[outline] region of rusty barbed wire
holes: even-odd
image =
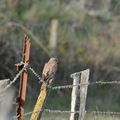
[[[1,94],[6,91],[6,90],[12,86],[12,84],[14,84],[21,74],[27,67],[28,65],[26,62],[23,67],[18,73],[17,75],[16,73],[16,75],[12,81],[10,81],[10,82],[4,89],[0,90],[0,94]]]

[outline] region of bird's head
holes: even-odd
[[[51,60],[49,61],[56,61],[54,62],[58,63],[58,59],[53,57],[49,59]]]

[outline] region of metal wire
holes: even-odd
[[[32,113],[41,112],[53,113],[58,114],[56,113],[64,114],[68,114],[75,113],[73,114],[80,113],[80,111],[75,111],[75,112],[64,110],[57,110],[49,109],[45,109],[43,110],[38,110],[34,112],[28,112],[24,113],[23,117],[24,116],[25,117],[31,115]],[[87,113],[97,115],[120,115],[120,112],[116,112],[102,111],[84,111]],[[12,118],[16,119],[19,117],[17,116],[18,117],[15,116]]]
[[[104,111],[92,111],[93,114],[104,115],[120,115],[120,112],[116,112]],[[89,111],[88,113],[90,113]]]
[[[64,114],[68,113],[66,114],[73,113],[79,113],[79,111],[74,112],[68,111],[62,110],[64,111],[60,110],[55,110],[49,109],[46,109],[42,110],[36,110],[38,111],[24,113],[23,117],[24,115],[24,117],[27,116],[31,115],[33,113],[41,112],[54,113],[58,113]],[[17,116],[12,117],[15,119],[19,117]]]
[[[46,109],[42,111],[44,112],[53,113],[58,113],[65,114],[68,113],[66,114],[75,113],[80,113],[80,111],[75,111],[75,112],[64,110],[56,110],[50,109]]]
[[[32,72],[35,76],[36,77],[38,78],[39,82],[44,82],[38,73],[29,65],[28,69]]]
[[[24,116],[25,117],[31,115],[32,113],[41,112],[54,113],[55,113],[58,114],[56,113],[64,114],[77,113],[81,112],[80,111],[70,112],[72,111],[61,110],[57,110],[49,109],[45,109],[43,110],[36,110],[38,111],[24,113],[23,117]],[[19,117],[17,116],[12,117],[15,119]]]
[[[98,85],[96,84],[103,85],[107,85],[116,84],[120,84],[120,81],[106,81],[108,82],[100,81],[95,81],[97,82],[93,82],[89,83],[91,82],[87,83],[83,83],[75,85],[69,85],[57,86],[51,87],[52,90],[56,90],[67,89],[75,87],[79,86],[78,87],[80,86],[89,85]]]
[[[16,75],[12,81],[10,81],[10,83],[4,88],[0,91],[0,94],[4,92],[9,88],[13,85],[11,84],[14,84],[19,77],[23,71],[27,68],[28,64],[27,63],[23,65],[25,66],[20,70],[18,74],[16,74]]]
[[[114,80],[116,81],[105,81],[107,82],[103,81],[97,81],[93,84],[98,84],[105,85],[118,84],[120,84],[120,81]]]
[[[52,90],[58,90],[70,88],[77,87],[84,85],[89,85],[89,83],[85,83],[87,84],[83,84],[71,85],[67,85],[59,86],[51,87]]]

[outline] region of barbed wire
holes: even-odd
[[[56,113],[65,114],[69,114],[73,113],[76,114],[81,112],[79,111],[73,111],[61,110],[47,109],[42,109],[44,110],[39,110],[32,112],[28,112],[24,113],[23,117],[24,116],[25,117],[30,115],[34,113],[41,112],[53,113],[58,114]],[[85,111],[85,113],[97,115],[120,115],[120,112],[104,111]],[[15,119],[16,119],[19,117],[17,116],[12,117]]]
[[[116,112],[108,111],[92,111],[93,114],[104,115],[120,115],[120,112]],[[87,112],[90,113],[90,112],[91,111]]]
[[[71,88],[76,87],[88,85],[96,85],[94,84],[98,85],[96,84],[103,85],[107,85],[116,84],[120,84],[120,81],[109,81],[105,82],[103,81],[96,81],[96,82],[82,83],[75,85],[70,85],[56,86],[50,88],[53,90],[58,90]]]
[[[28,64],[26,62],[23,67],[18,73],[17,75],[16,73],[16,75],[12,81],[10,81],[10,82],[6,87],[1,90],[0,89],[0,94],[4,92],[9,88],[13,85],[11,84],[14,84],[19,77],[26,68],[27,68]]]
[[[28,69],[32,72],[35,76],[36,77],[38,78],[39,82],[44,82],[38,73],[29,65]]]
[[[103,81],[97,81],[94,83],[92,84],[96,84],[107,85],[116,84],[120,84],[120,81],[116,80],[114,81],[105,81],[107,82]]]
[[[67,85],[59,86],[49,87],[53,90],[56,90],[67,89],[75,87],[78,87],[84,85],[89,85],[89,83],[85,83],[87,84],[83,84],[71,85]]]
[[[44,109],[42,110],[37,110],[33,112],[28,112],[24,113],[23,117],[24,116],[25,117],[30,115],[34,113],[44,112],[51,113],[59,113],[64,114],[68,113],[66,114],[73,113],[79,113],[79,111],[74,112],[62,110],[56,110],[48,109]],[[20,116],[14,116],[13,118],[15,119],[19,117]]]

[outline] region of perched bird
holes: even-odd
[[[56,58],[52,58],[54,57],[50,58],[50,59],[45,65],[43,69],[42,76],[42,80],[46,82],[50,82],[53,78],[54,79],[55,74],[57,70],[58,64],[58,59]]]

